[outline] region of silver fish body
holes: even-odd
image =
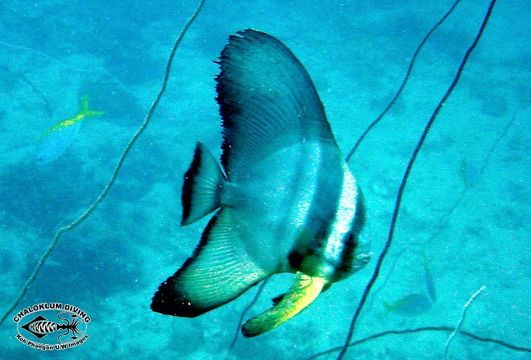
[[[282,148],[250,167],[247,176],[243,177],[236,183],[225,183],[222,194],[222,203],[226,206],[239,209],[239,217],[235,221],[235,226],[243,242],[246,251],[256,264],[271,273],[300,271],[311,276],[322,276],[334,281],[343,278],[353,270],[357,232],[361,227],[364,218],[361,197],[356,181],[341,157],[335,144],[319,142],[305,142]]]

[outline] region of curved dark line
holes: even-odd
[[[455,327],[443,326],[425,326],[425,327],[397,330],[388,330],[368,336],[352,342],[347,346],[351,347],[391,335],[400,335],[427,332],[436,332],[449,333],[454,331]],[[531,353],[531,349],[526,347],[515,345],[498,339],[480,336],[468,331],[460,330],[460,334],[480,342],[493,343],[514,351]],[[344,346],[338,346],[314,354],[311,356],[301,360],[310,360],[318,358],[318,357],[334,353],[341,350]]]
[[[44,104],[44,107],[47,114],[50,119],[53,119],[53,113],[51,105],[48,99],[43,92],[36,87],[23,73],[19,73],[21,74],[18,74],[25,83],[29,85],[32,90],[39,96]]]
[[[443,106],[453,91],[459,80],[466,64],[472,52],[475,48],[479,41],[487,24],[496,0],[492,0],[489,6],[480,28],[473,42],[467,50],[460,64],[452,82],[438,104],[428,121],[410,158],[400,184],[395,203],[387,240],[381,253],[377,260],[375,269],[368,283],[365,288],[360,301],[351,321],[345,343],[337,358],[338,360],[342,359],[346,352],[353,335],[355,326],[358,318],[370,292],[379,274],[382,263],[387,254],[393,239],[394,232],[404,191],[413,166],[428,134],[434,122]]]
[[[483,174],[489,162],[494,151],[501,141],[505,136],[513,124],[517,117],[518,111],[518,107],[517,110],[513,112],[513,114],[511,120],[506,124],[501,133],[488,151],[484,161],[480,169],[480,174]]]
[[[396,102],[408,81],[419,53],[429,38],[435,31],[447,18],[454,10],[460,1],[461,0],[456,0],[447,11],[439,20],[425,35],[415,50],[405,75],[398,89],[391,100],[385,108],[372,122],[359,137],[354,145],[349,152],[346,158],[347,163],[368,134],[382,119]]]
[[[439,218],[440,220],[436,231],[424,242],[419,243],[414,245],[420,245],[424,248],[441,235],[445,231],[451,216],[465,198],[465,194],[471,189],[466,187],[460,192],[460,193],[451,207]],[[491,155],[510,129],[516,119],[519,107],[513,113],[512,117],[508,123],[506,124],[501,133],[489,149],[485,158],[480,168],[480,178],[477,183],[479,183],[484,175],[484,172],[489,163]],[[387,275],[383,282],[381,280],[379,288],[374,291],[371,299],[374,300],[376,296],[385,286],[390,277],[391,276],[396,265],[405,251],[413,247],[413,243],[406,247],[396,256],[394,261],[387,271]],[[369,306],[371,306],[372,302],[370,299]]]
[[[53,113],[51,105],[48,99],[43,92],[38,89],[33,82],[29,80],[27,76],[23,73],[22,72],[18,73],[15,73],[11,71],[8,67],[4,65],[0,65],[0,68],[4,69],[7,73],[12,74],[21,78],[23,82],[25,82],[32,90],[34,92],[39,96],[42,101],[44,105],[45,111],[50,119],[53,119]]]

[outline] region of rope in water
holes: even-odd
[[[346,161],[348,162],[368,134],[383,118],[399,98],[409,79],[417,58],[421,50],[427,41],[436,30],[452,13],[461,0],[456,0],[439,20],[425,35],[415,50],[413,54],[407,70],[399,87],[391,100],[381,113],[374,119],[359,137],[347,156]]]
[[[425,327],[396,330],[389,330],[374,334],[352,342],[347,346],[352,347],[374,340],[391,335],[402,335],[429,332],[450,333],[454,331],[456,327],[442,326],[427,326]],[[519,352],[531,353],[531,349],[526,347],[520,346],[505,342],[505,341],[493,338],[480,336],[468,331],[460,330],[460,334],[480,342],[491,343],[507,348],[507,349]],[[319,357],[337,352],[343,348],[343,346],[338,346],[333,348],[313,354],[313,355],[302,360],[311,360],[319,358]]]
[[[400,184],[396,199],[391,222],[387,239],[383,249],[378,258],[375,269],[368,283],[365,288],[360,301],[352,318],[347,336],[344,344],[337,358],[339,360],[343,358],[350,344],[358,318],[370,292],[379,274],[383,262],[391,245],[402,199],[405,188],[410,174],[417,157],[434,122],[443,106],[453,91],[459,80],[466,64],[471,54],[477,45],[490,18],[496,0],[492,0],[490,4],[477,34],[473,42],[466,52],[460,64],[452,82],[439,102],[436,108],[430,117],[423,131],[408,163]]]
[[[452,331],[445,344],[444,353],[444,359],[447,360],[448,356],[449,348],[452,341],[459,332],[462,325],[465,319],[468,309],[472,303],[476,299],[479,294],[485,290],[485,285],[482,285],[468,300],[463,307],[461,316],[458,322],[453,331]]]
[[[175,53],[188,30],[199,14],[206,0],[200,0],[200,1],[193,14],[187,21],[176,39],[169,55],[161,85],[159,90],[146,115],[142,123],[131,138],[123,151],[109,180],[99,195],[89,206],[82,215],[77,218],[70,223],[58,229],[54,237],[45,251],[39,259],[31,274],[24,284],[16,298],[11,305],[5,312],[0,320],[0,325],[2,325],[11,312],[17,307],[33,282],[35,281],[47,259],[55,248],[62,237],[66,232],[71,230],[86,220],[104,199],[110,190],[116,179],[130,151],[140,136],[147,127],[167,87]]]
[[[393,262],[387,271],[387,276],[380,284],[379,288],[374,291],[371,298],[374,300],[379,292],[384,289],[402,255],[408,250],[414,246],[421,245],[423,249],[434,241],[447,230],[452,215],[458,208],[466,197],[464,196],[474,188],[465,186],[456,198],[456,199],[452,206],[439,218],[440,220],[435,232],[429,237],[427,241],[406,246],[401,252],[396,255]],[[493,155],[496,148],[506,135],[512,126],[516,119],[519,111],[518,107],[513,113],[512,118],[507,123],[500,134],[496,139],[487,152],[487,155],[484,159],[479,169],[479,178],[474,186],[477,186],[482,180],[485,172],[489,164],[491,156]]]

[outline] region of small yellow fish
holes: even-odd
[[[48,163],[56,159],[63,154],[73,141],[77,134],[81,125],[81,121],[88,117],[104,115],[104,112],[91,110],[89,109],[88,100],[88,96],[84,95],[81,99],[79,113],[72,117],[58,123],[47,129],[44,133],[40,142],[37,147],[36,156],[37,163]]]
[[[100,116],[105,113],[102,111],[95,111],[89,109],[88,100],[88,95],[84,95],[81,97],[80,108],[79,113],[70,118],[64,120],[54,125],[47,130],[47,132],[53,132],[58,131],[76,124],[81,121],[88,117],[95,116]]]

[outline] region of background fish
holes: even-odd
[[[88,97],[89,96],[85,95],[81,97],[79,113],[74,116],[59,122],[48,129],[45,133],[41,141],[37,147],[36,156],[36,160],[40,163],[47,163],[53,161],[63,154],[72,143],[80,129],[83,120],[89,117],[103,115],[105,112],[89,110]]]
[[[432,273],[431,272],[429,265],[429,261],[426,255],[424,255],[423,263],[424,275],[424,279],[426,287],[426,290],[432,302],[436,302],[437,300],[437,296],[436,289]]]
[[[475,164],[470,162],[465,158],[462,159],[459,170],[459,175],[464,185],[468,190],[476,186],[481,180],[483,173],[483,169]]]
[[[398,313],[404,315],[419,315],[426,312],[431,308],[432,304],[430,300],[425,294],[421,293],[413,293],[405,296],[391,303],[383,302],[387,312],[393,312]]]
[[[390,303],[384,301],[384,305],[388,313],[393,312],[403,315],[419,315],[428,311],[437,300],[437,295],[434,280],[429,265],[429,261],[427,255],[423,254],[423,270],[424,283],[426,287],[425,292],[421,292],[408,294],[395,301]]]
[[[46,133],[38,145],[36,153],[36,161],[39,163],[48,163],[53,161],[63,154],[73,142],[81,127],[81,123],[79,122],[71,126],[55,131]]]
[[[185,175],[182,195],[183,211],[182,225],[187,225],[212,212],[217,211],[208,224],[194,253],[176,273],[161,284],[152,301],[152,310],[165,314],[189,317],[197,316],[231,301],[249,288],[272,274],[284,272],[296,273],[295,282],[287,293],[279,298],[272,308],[243,324],[242,331],[245,336],[256,336],[281,324],[312,303],[321,291],[365,265],[369,259],[367,251],[357,239],[364,221],[364,213],[361,193],[340,152],[325,116],[324,109],[312,81],[302,65],[285,45],[270,35],[252,30],[246,30],[231,37],[219,60],[221,71],[217,78],[217,100],[222,118],[223,132],[221,167],[203,144],[197,144],[191,166]]]

